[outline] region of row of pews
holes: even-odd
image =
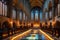
[[[45,25],[41,27],[41,29],[50,34],[53,36],[57,37],[58,39],[60,36],[60,22],[58,21],[54,22],[56,23],[50,22],[50,25],[47,24],[49,23],[45,23]]]
[[[10,27],[12,26],[8,23],[10,22],[4,22],[0,28],[0,39],[4,39],[14,35],[18,33],[23,33],[23,32],[28,30],[30,27],[26,26],[21,26],[23,25],[18,26],[17,27],[15,23],[13,23],[13,27]]]

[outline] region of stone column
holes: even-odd
[[[48,12],[48,21],[50,17],[49,14],[49,10]]]
[[[38,21],[40,21],[40,11],[39,9],[38,17]]]
[[[8,18],[12,18],[12,1],[8,1],[7,4],[7,16]]]
[[[58,5],[58,16],[60,16],[60,0],[59,0]]]
[[[19,20],[20,16],[19,14],[20,12],[17,8],[16,13],[16,20]]]
[[[43,8],[43,15],[42,13],[43,17],[42,16],[43,20],[44,22],[45,20],[45,10]]]
[[[27,21],[27,15],[26,17],[26,23]]]
[[[29,19],[30,23],[32,21],[31,18],[31,13],[30,11]]]
[[[26,20],[26,16],[28,15],[24,14],[25,15],[24,20],[25,22]]]
[[[60,0],[59,0],[59,4],[60,4]]]
[[[33,11],[34,15],[34,22],[35,20],[35,11]]]
[[[55,15],[58,16],[58,6],[56,6],[55,11]]]
[[[31,20],[31,11],[30,13],[30,22]]]
[[[53,14],[52,18],[56,17],[55,16],[55,7],[54,0],[52,0],[52,14]]]
[[[22,22],[23,20],[23,10],[22,12]]]

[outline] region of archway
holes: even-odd
[[[4,23],[3,21],[2,28],[2,32],[3,30],[2,34],[3,38],[5,38],[9,36],[10,35],[9,32],[9,24],[6,20]]]
[[[38,21],[42,20],[42,9],[38,7],[35,7],[31,9],[31,20],[34,21]]]

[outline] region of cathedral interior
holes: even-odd
[[[60,17],[59,19],[60,15],[60,0],[0,0],[0,40],[60,40]]]

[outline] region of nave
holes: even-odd
[[[60,0],[0,0],[0,40],[60,40]]]

